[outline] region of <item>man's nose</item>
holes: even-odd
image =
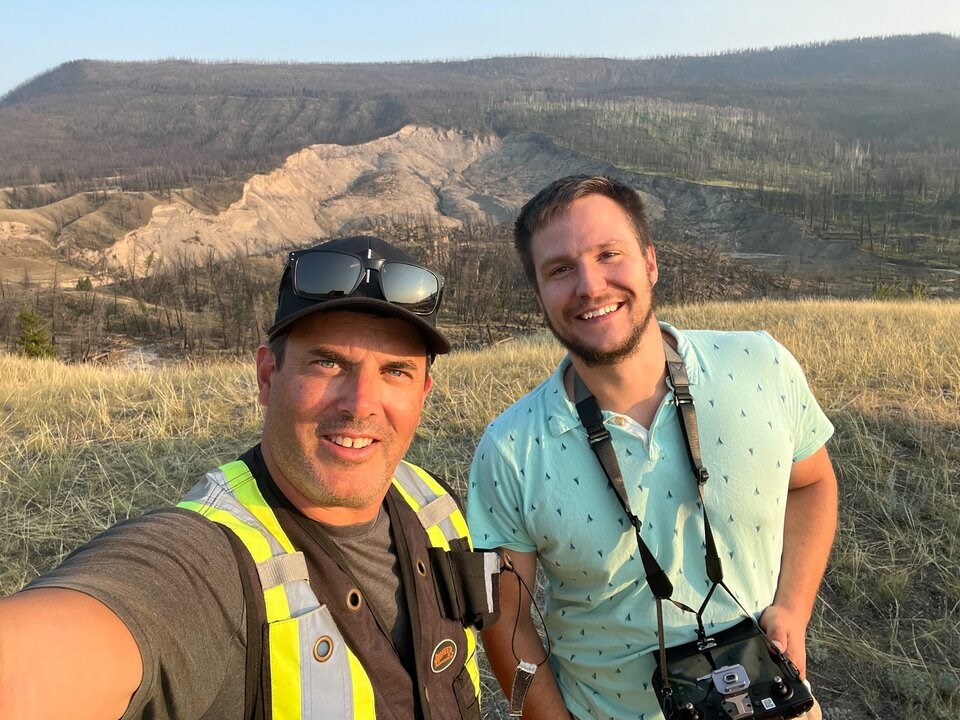
[[[377,414],[380,403],[381,382],[379,373],[371,369],[365,369],[357,367],[349,373],[341,387],[338,402],[340,412],[356,419],[364,418]]]
[[[579,263],[576,269],[577,275],[577,292],[579,296],[586,297],[590,297],[598,294],[604,290],[606,286],[606,279],[602,268],[597,265],[592,263],[585,262]]]

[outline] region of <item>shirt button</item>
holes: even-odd
[[[616,426],[621,427],[625,424],[625,421],[623,417],[617,416],[613,418],[613,422]]]

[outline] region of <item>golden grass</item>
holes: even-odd
[[[960,707],[960,303],[840,301],[778,302],[760,301],[662,308],[658,317],[680,328],[765,329],[789,348],[805,369],[812,389],[838,430],[829,445],[841,486],[841,525],[809,643],[814,678],[830,718],[955,716]],[[455,355],[437,364],[437,392],[423,423],[426,442],[415,445],[418,462],[443,469],[455,484],[463,483],[472,447],[488,420],[549,373],[562,353],[556,343],[543,339],[504,345],[495,349]]]
[[[960,711],[960,327],[960,304],[941,302],[755,302],[662,308],[658,317],[682,328],[765,329],[789,348],[805,368],[813,390],[838,430],[830,446],[841,484],[841,526],[809,642],[815,680],[828,705],[827,717],[935,716]],[[95,532],[124,517],[175,500],[205,470],[233,457],[257,441],[260,419],[252,361],[132,369],[77,366],[0,355],[0,594],[14,590]],[[459,352],[440,358],[435,368],[435,385],[410,456],[462,489],[475,443],[489,420],[551,372],[563,351],[548,336],[542,335],[477,352]]]

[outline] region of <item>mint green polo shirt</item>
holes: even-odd
[[[655,601],[646,583],[633,529],[589,446],[575,409],[564,391],[562,379],[570,360],[565,357],[553,374],[488,425],[477,448],[469,476],[468,521],[476,547],[536,551],[547,580],[545,618],[552,645],[551,664],[568,707],[579,718],[656,718],[662,716],[650,683],[655,667],[651,652],[657,649]],[[711,477],[704,488],[706,505],[723,564],[725,581],[749,612],[758,614],[772,602],[778,581],[789,476],[792,463],[810,455],[827,442],[834,429],[813,396],[794,356],[764,332],[679,331],[662,322],[661,328],[675,337],[687,371],[696,407],[703,459]],[[672,391],[664,399],[647,433],[626,416],[605,412],[605,427],[610,431],[633,513],[643,519],[642,537],[674,584],[674,599],[698,609],[711,585],[705,572],[702,512]],[[664,603],[665,641],[670,646],[695,640],[696,618]],[[703,614],[708,628],[724,629],[743,618],[741,610],[719,588]]]

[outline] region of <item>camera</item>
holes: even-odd
[[[768,640],[754,620],[750,618],[702,642],[698,641],[666,649],[666,685],[661,670],[659,653],[653,653],[658,663],[652,680],[666,720],[739,720],[744,717],[759,720],[772,720],[794,718],[808,711],[813,705],[813,699],[796,666]]]

